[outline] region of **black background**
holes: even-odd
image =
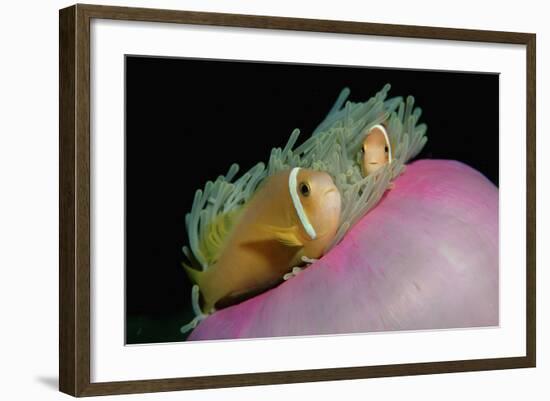
[[[294,128],[300,128],[304,140],[327,114],[343,87],[350,87],[352,101],[366,101],[387,83],[393,85],[388,97],[413,95],[423,111],[420,121],[428,124],[428,143],[418,158],[456,159],[480,171],[498,186],[498,110],[499,88],[498,75],[309,65],[242,62],[126,56],[126,277],[127,343],[178,341],[184,340],[178,329],[193,317],[190,305],[190,283],[181,266],[183,258],[181,247],[187,243],[184,216],[190,210],[195,190],[226,171],[233,162],[240,163],[241,173],[259,161],[266,161],[272,147],[283,146]]]

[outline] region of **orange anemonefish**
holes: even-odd
[[[283,276],[302,261],[302,257],[315,258],[321,257],[335,235],[340,223],[341,196],[329,173],[297,168],[279,172],[267,178],[243,209],[220,249],[216,262],[203,272],[185,266],[188,274],[199,287],[203,300],[202,310],[209,314],[214,308],[220,308],[234,304],[268,289],[282,281]]]
[[[376,171],[383,166],[392,162],[392,152],[390,140],[386,130],[383,125],[378,124],[369,129],[363,142],[361,150],[362,154],[362,162],[363,174],[366,176]]]

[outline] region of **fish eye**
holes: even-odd
[[[388,146],[385,146],[385,153],[388,153],[389,151]]]
[[[365,153],[365,146],[364,146],[362,147],[361,148],[361,153]]]
[[[311,191],[310,187],[308,183],[303,182],[301,183],[300,184],[300,192],[303,196],[307,196],[306,197],[310,195]]]

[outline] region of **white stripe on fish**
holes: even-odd
[[[316,239],[317,235],[315,230],[313,226],[310,222],[305,212],[299,196],[297,190],[297,176],[299,172],[300,168],[296,167],[291,170],[289,177],[289,190],[293,204],[301,223],[304,228],[306,232],[312,240]]]

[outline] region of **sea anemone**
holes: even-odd
[[[297,276],[275,288],[242,303],[219,311],[202,321],[190,335],[189,340],[247,338],[449,328],[493,326],[498,324],[499,309],[498,304],[498,189],[480,173],[459,162],[436,160],[420,160],[409,165],[406,170],[394,183],[394,189],[387,191],[382,200],[347,233],[344,239],[322,258]]]
[[[328,172],[340,193],[341,201],[340,225],[326,252],[338,244],[354,224],[378,203],[392,182],[403,172],[405,164],[419,153],[426,142],[426,124],[417,124],[422,111],[414,106],[414,99],[410,96],[405,100],[400,97],[386,99],[391,85],[387,84],[373,97],[366,102],[354,103],[346,100],[349,95],[349,89],[345,88],[326,117],[308,139],[296,147],[300,130],[294,130],[284,148],[273,148],[267,163],[261,162],[236,179],[239,166],[233,163],[226,175],[220,176],[214,181],[208,181],[204,188],[196,191],[191,210],[186,216],[186,225],[190,246],[184,246],[183,251],[188,260],[188,264],[199,270],[205,271],[216,262],[217,251],[224,240],[224,235],[231,231],[231,219],[224,220],[225,216],[237,215],[239,211],[250,199],[265,179],[283,170],[298,167]],[[365,134],[371,128],[381,123],[385,124],[391,144],[393,157],[392,162],[365,177],[358,159]],[[198,322],[206,317],[199,305],[199,289],[195,286],[192,292],[192,304],[197,317],[189,324],[183,327],[182,332],[194,328]]]

